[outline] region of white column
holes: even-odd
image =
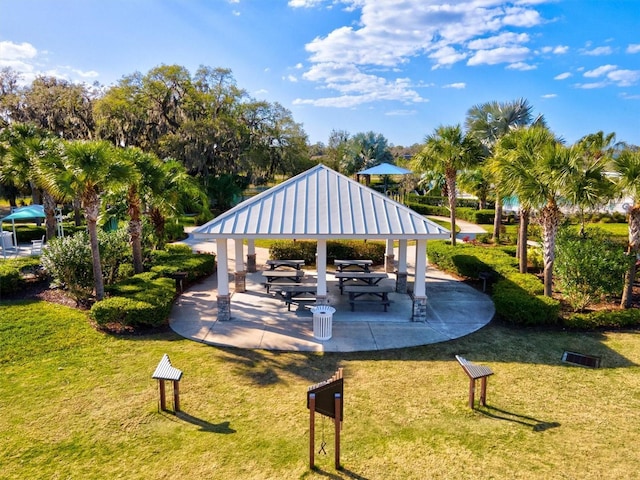
[[[235,239],[235,272],[244,272],[244,248],[242,239]]]
[[[249,239],[247,240],[248,246],[248,252],[247,250],[248,255],[254,255],[256,254],[255,247],[255,240],[253,239]]]
[[[317,256],[316,260],[317,274],[317,297],[327,297],[327,285],[326,281],[327,271],[327,262],[326,239],[319,239],[317,242]]]
[[[404,240],[400,239],[399,242],[398,268],[398,272],[407,273],[407,248],[408,242],[405,238]]]
[[[393,244],[393,239],[386,239],[386,249],[385,254],[393,256],[394,255]]]
[[[415,270],[414,295],[416,297],[425,297],[426,295],[425,287],[426,275],[426,240],[422,239],[418,239],[416,247]]]
[[[217,267],[218,291],[218,296],[227,296],[230,292],[229,288],[228,269],[228,264],[227,243],[226,239],[217,238],[216,241],[216,249],[218,266]]]

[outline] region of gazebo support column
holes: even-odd
[[[231,300],[229,288],[227,242],[225,238],[216,238],[216,247],[218,262],[217,276],[218,284],[218,290],[217,303],[218,313],[217,318],[221,321],[227,321],[231,319]]]
[[[412,320],[418,322],[425,322],[427,319],[427,312],[426,279],[426,240],[420,239],[416,243],[415,274],[413,308],[413,313]]]
[[[316,266],[317,272],[317,281],[316,304],[319,305],[328,303],[327,284],[326,278],[327,276],[327,262],[326,239],[318,239],[317,244]]]
[[[246,291],[246,272],[244,269],[244,264],[243,260],[244,252],[243,243],[242,239],[235,239],[235,283],[235,292],[242,293]]]
[[[407,239],[403,240],[399,240],[398,269],[396,275],[396,293],[407,294],[407,280],[408,276],[407,269]]]
[[[385,273],[393,273],[395,270],[394,258],[393,239],[386,239],[385,266]]]
[[[257,271],[256,258],[255,246],[255,242],[253,239],[249,239],[248,241],[247,266],[247,272],[254,273]]]

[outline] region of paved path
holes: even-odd
[[[442,342],[470,334],[488,324],[496,311],[489,297],[435,269],[429,268],[425,279],[428,298],[428,322],[411,322],[412,302],[408,295],[392,293],[388,296],[392,301],[387,313],[381,307],[356,308],[352,313],[346,296],[341,294],[331,274],[328,280],[329,304],[337,309],[333,317],[332,339],[320,342],[313,336],[313,316],[307,305],[293,306],[289,312],[283,300],[266,293],[259,273],[247,274],[247,293],[233,293],[231,301],[231,321],[221,322],[217,320],[217,280],[215,275],[190,288],[176,300],[170,316],[170,327],[181,336],[200,342],[215,345],[268,350],[342,352],[376,350],[407,347]],[[197,242],[190,238],[183,243],[190,244],[195,251],[215,252],[215,242]],[[258,270],[263,269],[268,255],[267,249],[256,248]],[[386,284],[395,285],[395,278],[391,275]],[[408,280],[413,281],[411,265]],[[313,276],[315,272],[304,270],[308,276]],[[413,252],[408,252],[408,258],[414,258]],[[228,248],[232,257],[235,249]],[[228,265],[234,265],[231,257]]]

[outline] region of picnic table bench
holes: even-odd
[[[316,301],[317,284],[313,283],[294,283],[296,284],[276,285],[275,287],[277,292],[284,298],[288,311],[290,311],[291,305],[296,302],[307,301]]]
[[[351,281],[360,281],[370,286],[378,284],[383,279],[389,278],[387,274],[382,272],[347,271],[333,273],[336,279],[337,278],[339,282],[339,288],[342,295],[346,282]]]
[[[299,283],[302,278],[304,278],[305,273],[301,270],[269,270],[261,272],[266,281],[265,284],[267,293],[269,293],[270,288],[272,285],[281,284]]]
[[[351,311],[354,311],[355,304],[371,304],[378,305],[382,304],[386,313],[387,309],[391,302],[388,297],[388,294],[394,290],[390,286],[372,285],[348,285],[344,286],[344,290],[349,296],[349,302],[351,307]],[[365,295],[377,297],[377,299],[363,298]]]
[[[373,265],[373,261],[368,259],[354,260],[341,260],[337,259],[333,261],[338,272],[343,272],[355,268],[365,272],[369,272],[369,267]]]
[[[470,379],[469,392],[469,407],[473,409],[475,401],[475,388],[476,380],[481,379],[481,387],[480,402],[484,407],[486,404],[486,390],[487,378],[494,373],[489,367],[477,365],[456,354],[456,359]]]
[[[266,261],[266,263],[270,268],[270,270],[275,270],[280,267],[291,267],[297,270],[301,270],[301,267],[305,265],[305,261],[301,259],[271,259]]]

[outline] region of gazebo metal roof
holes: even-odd
[[[233,239],[279,238],[318,239],[346,238],[359,239],[447,239],[451,235],[449,231],[405,206],[325,166],[320,164],[239,204],[216,218],[194,230],[194,238],[199,239],[228,238]]]

